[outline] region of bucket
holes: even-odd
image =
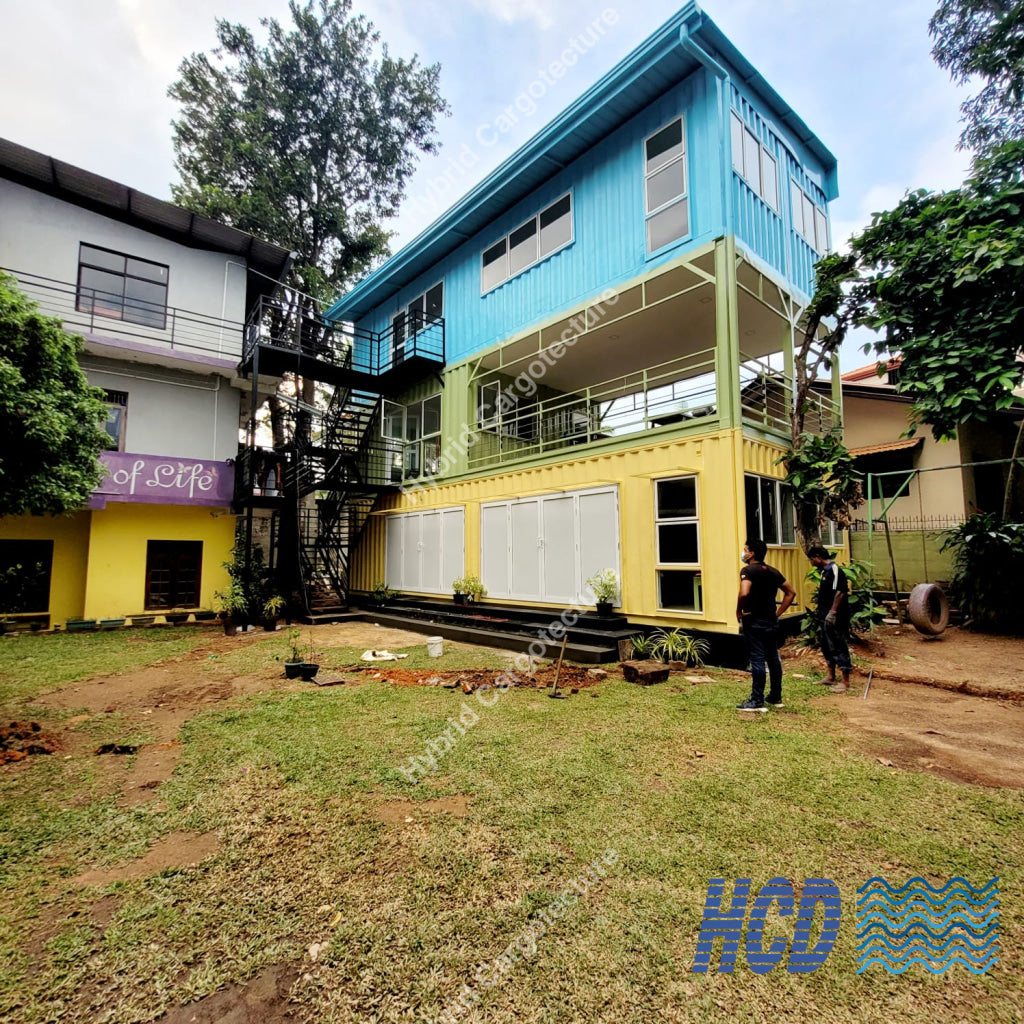
[[[432,637],[426,639],[428,655],[433,658],[441,657],[443,654],[443,638],[438,636]]]

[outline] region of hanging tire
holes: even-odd
[[[920,633],[931,636],[937,636],[944,632],[949,623],[949,601],[941,587],[935,584],[923,583],[915,586],[909,598],[908,611],[911,622]]]

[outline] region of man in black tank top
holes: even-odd
[[[748,648],[752,679],[751,697],[737,708],[742,711],[765,712],[768,705],[778,708],[783,707],[781,694],[782,666],[778,651],[778,621],[791,605],[796,595],[795,589],[778,570],[764,563],[767,547],[763,539],[747,539],[741,558],[745,565],[740,574],[740,587],[737,604],[737,617]],[[776,595],[780,588],[783,592],[783,602],[776,608]],[[765,696],[766,676],[770,682],[767,700]]]

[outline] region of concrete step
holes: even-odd
[[[432,622],[419,618],[381,611],[358,612],[358,617],[365,621],[428,635],[436,635],[455,641],[522,652],[528,651],[530,645],[537,642],[536,635],[505,631],[495,628],[477,627],[441,622]],[[617,645],[570,642],[566,646],[565,657],[573,662],[597,664],[619,660]],[[554,658],[558,656],[560,643],[548,644],[543,657]]]

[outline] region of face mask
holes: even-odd
[[[742,564],[746,565],[752,556],[747,553],[748,552],[743,551],[740,556],[741,562]]]

